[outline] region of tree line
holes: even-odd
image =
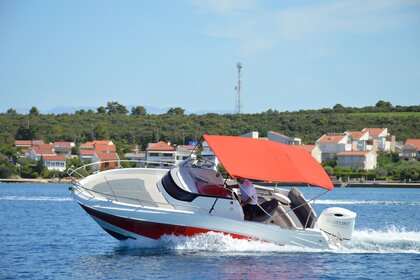
[[[303,110],[292,112],[280,112],[276,110],[269,110],[261,113],[247,114],[220,114],[210,113],[201,115],[191,114],[185,114],[185,110],[179,107],[170,108],[166,113],[158,115],[148,114],[143,106],[132,107],[130,114],[126,107],[116,102],[108,102],[106,106],[99,106],[96,111],[90,110],[79,110],[72,114],[41,114],[36,107],[32,107],[27,114],[18,114],[14,109],[10,109],[0,115],[0,146],[13,144],[15,139],[22,140],[41,139],[46,142],[59,141],[73,141],[78,143],[94,140],[111,139],[122,147],[138,143],[142,149],[146,148],[148,143],[165,140],[178,144],[186,144],[190,141],[199,140],[202,134],[241,135],[250,131],[258,131],[261,137],[266,136],[268,131],[275,131],[289,136],[298,137],[308,144],[313,143],[326,132],[343,132],[347,130],[360,130],[366,127],[387,127],[390,133],[397,136],[397,140],[402,141],[408,138],[420,138],[420,105],[412,106],[392,106],[389,102],[379,101],[375,106],[356,108],[344,107],[338,104],[331,108],[315,110]]]
[[[292,112],[281,112],[271,109],[264,112],[251,114],[220,114],[210,113],[201,115],[193,114],[185,114],[185,109],[178,107],[170,108],[166,113],[158,115],[147,113],[145,107],[139,106],[132,107],[130,111],[123,105],[117,102],[108,102],[105,106],[101,106],[95,110],[79,110],[71,114],[41,114],[36,107],[32,107],[27,114],[19,114],[12,107],[0,115],[0,178],[2,172],[17,174],[17,169],[9,164],[17,149],[12,147],[15,140],[22,140],[41,139],[45,142],[62,141],[72,141],[78,143],[95,140],[112,139],[116,145],[120,156],[129,151],[136,144],[145,149],[149,143],[165,140],[175,144],[187,144],[191,141],[198,141],[203,134],[236,135],[241,135],[251,131],[258,131],[261,137],[265,137],[268,131],[275,131],[289,136],[301,138],[304,144],[312,144],[325,133],[332,132],[343,132],[347,130],[357,131],[367,127],[387,127],[389,132],[397,137],[397,141],[403,141],[408,138],[420,138],[420,105],[410,106],[394,106],[388,102],[380,100],[375,105],[361,108],[346,107],[337,104],[331,108],[327,108],[316,110],[303,110]],[[395,169],[392,162],[384,163],[375,176],[380,179],[390,173],[395,178],[418,178],[420,167],[411,170],[410,176],[405,169]],[[26,161],[21,163],[20,172],[27,176],[35,176],[40,173],[45,174],[40,165]],[[363,171],[340,169],[333,164],[326,168],[327,172],[340,176]]]

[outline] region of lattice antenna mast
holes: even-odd
[[[236,108],[235,113],[240,114],[241,112],[241,105],[242,107],[241,100],[241,87],[242,71],[241,73],[242,66],[241,62],[238,62],[236,65],[238,73],[238,77],[237,86],[235,87],[236,91]]]

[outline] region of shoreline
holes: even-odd
[[[70,179],[46,179],[38,178],[34,179],[26,178],[15,178],[11,179],[0,179],[0,183],[24,183],[43,184],[71,184],[72,180]]]
[[[411,183],[391,182],[382,183],[374,182],[356,182],[352,183],[334,183],[334,187],[347,188],[420,188],[420,182]]]

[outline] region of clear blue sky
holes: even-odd
[[[358,107],[373,105],[380,99],[388,101],[395,105],[420,105],[420,1],[367,0],[355,1],[282,1],[222,0],[218,1],[172,0],[147,1],[75,0],[39,0],[35,1],[1,0],[0,8],[0,113],[10,108],[29,108],[34,105],[43,111],[59,106],[101,106],[110,101],[116,101],[126,106],[139,105],[165,108],[179,106],[191,112],[203,109],[235,111],[236,62],[243,62],[242,113],[262,112],[271,108],[280,111],[331,107],[335,104]]]

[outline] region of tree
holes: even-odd
[[[184,115],[184,111],[186,111],[180,107],[173,107],[169,109],[166,114],[169,115]]]
[[[11,115],[16,115],[17,113],[15,109],[11,108],[9,108],[6,113],[6,114]]]
[[[325,166],[324,169],[329,176],[333,175],[334,171],[334,169],[330,166]]]
[[[333,110],[336,111],[342,111],[346,108],[344,106],[340,104],[337,104],[333,106]]]
[[[31,140],[36,138],[36,134],[34,129],[33,128],[19,127],[15,135],[15,139],[18,140]]]
[[[128,113],[128,112],[127,108],[123,105],[122,105],[117,102],[108,102],[107,105],[106,109],[108,114],[110,115],[117,114],[124,114],[124,115]]]
[[[100,114],[106,114],[106,108],[103,106],[101,106],[97,108],[97,113]]]
[[[39,115],[39,110],[36,108],[38,107],[32,106],[29,112],[29,115]]]
[[[146,109],[142,106],[135,106],[137,107],[132,107],[131,114],[136,116],[145,115],[147,114]]]
[[[375,105],[376,107],[385,108],[391,108],[392,106],[393,105],[389,102],[383,101],[384,100],[379,100]]]

